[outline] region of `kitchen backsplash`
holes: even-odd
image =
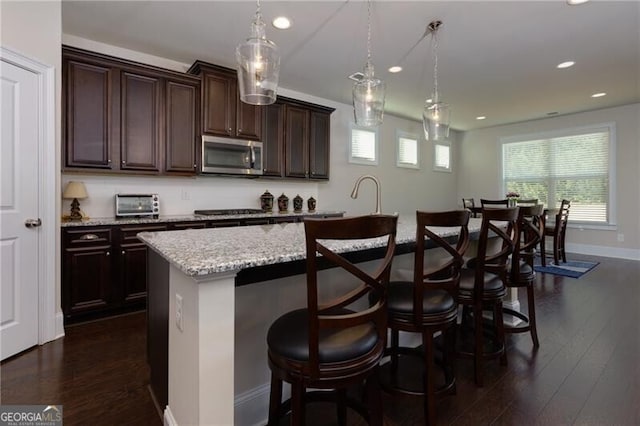
[[[176,178],[129,176],[102,176],[71,174],[62,174],[62,187],[63,191],[68,181],[80,181],[84,183],[89,197],[80,201],[81,210],[88,216],[92,218],[115,216],[114,197],[115,193],[157,193],[160,197],[160,215],[173,215],[190,214],[197,209],[256,208],[260,208],[260,197],[267,189],[276,199],[283,193],[292,200],[298,194],[306,201],[310,197],[317,199],[317,208],[323,210],[329,209],[318,196],[318,186],[323,183],[309,182],[291,182],[261,179],[214,177]],[[63,199],[61,215],[69,214],[71,200]],[[289,209],[293,212],[293,206],[290,202]]]

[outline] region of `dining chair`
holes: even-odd
[[[488,199],[481,199],[481,205],[483,209],[488,208],[505,208],[509,207],[509,200],[507,199],[492,200]]]
[[[477,210],[475,204],[474,198],[462,198],[462,204],[464,209],[468,209],[471,213],[473,217],[477,217]]]
[[[509,308],[503,307],[504,313],[514,316],[520,319],[524,323],[514,326],[505,326],[505,333],[518,333],[529,332],[535,348],[539,347],[539,341],[537,333],[534,294],[534,282],[535,278],[534,261],[537,246],[543,237],[544,228],[543,205],[539,204],[531,206],[519,206],[518,229],[514,251],[511,258],[511,264],[506,285],[510,288],[525,288],[527,296],[527,314]]]
[[[349,218],[304,219],[306,247],[307,306],[284,314],[273,322],[267,333],[268,361],[272,373],[268,425],[276,425],[278,421],[290,408],[292,426],[305,423],[305,401],[326,400],[330,394],[322,390],[336,390],[330,395],[338,404],[338,424],[346,424],[347,402],[373,425],[382,425],[382,400],[378,380],[379,363],[384,353],[387,331],[387,289],[395,247],[397,216],[383,215],[369,215]],[[337,251],[345,240],[379,241],[380,237],[384,239],[383,257],[377,260],[373,273],[352,263]],[[346,388],[365,382],[367,410],[347,398]],[[329,296],[327,287],[341,270],[340,284],[354,284],[344,291],[332,289]],[[281,402],[283,382],[291,383],[291,398],[286,403]],[[318,272],[329,265],[341,268],[331,274]],[[306,392],[310,388],[317,391]]]
[[[467,268],[462,269],[459,290],[458,301],[463,307],[463,316],[457,355],[462,358],[471,358],[474,362],[474,376],[476,385],[484,386],[483,371],[485,360],[499,358],[502,365],[507,365],[503,312],[503,299],[506,294],[506,284],[508,277],[508,261],[514,250],[516,237],[518,233],[518,215],[519,207],[513,208],[492,208],[483,210],[481,227],[478,239],[477,256],[467,261]],[[493,313],[491,321],[493,330],[485,329],[482,310],[491,310]],[[469,310],[474,322],[469,325]],[[467,341],[466,337],[471,337],[471,342]],[[488,340],[485,346],[485,333]]]
[[[546,266],[546,244],[545,237],[548,236],[552,237],[553,241],[552,246],[552,255],[554,260],[554,264],[559,265],[561,260],[566,263],[565,238],[570,206],[570,201],[563,198],[559,209],[556,213],[554,222],[550,225],[545,219],[544,235],[540,242],[540,248],[541,262],[542,266]]]
[[[391,331],[391,343],[385,354],[390,356],[390,363],[385,366],[385,372],[389,370],[389,377],[382,375],[382,388],[392,393],[424,396],[425,424],[436,425],[436,395],[455,392],[455,376],[454,369],[456,326],[458,305],[457,301],[460,272],[464,262],[463,256],[469,245],[469,237],[468,224],[471,213],[467,210],[439,212],[416,211],[416,239],[413,281],[392,281],[389,285],[388,310],[388,326]],[[422,387],[415,389],[398,381],[398,366],[400,360],[405,360],[405,356],[416,356],[421,359],[424,369],[422,373]],[[443,357],[444,385],[436,389],[436,370],[434,366],[434,337],[435,333],[442,333],[444,342]],[[420,334],[422,342],[421,348],[399,347],[399,331]],[[439,236],[437,230],[444,228],[455,228],[448,237]],[[426,237],[435,246],[426,251]]]

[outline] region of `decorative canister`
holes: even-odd
[[[274,197],[273,196],[267,189],[260,197],[261,205],[261,209],[266,212],[272,212],[273,206]]]
[[[278,196],[278,205],[279,213],[284,213],[288,212],[288,204],[289,200],[287,196],[283,193],[279,198]]]
[[[310,197],[307,201],[308,211],[311,212],[315,212],[316,208],[316,200],[312,197]]]
[[[296,195],[293,200],[293,205],[294,211],[295,213],[299,213],[302,212],[303,204],[303,199],[300,195]]]

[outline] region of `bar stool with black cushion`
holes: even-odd
[[[518,229],[518,207],[513,208],[498,208],[484,209],[478,243],[477,256],[467,262],[468,268],[462,269],[459,291],[458,301],[463,307],[463,319],[457,353],[458,357],[474,359],[474,380],[478,386],[483,386],[483,370],[485,360],[499,358],[502,365],[507,365],[502,304],[505,296],[509,257],[513,253]],[[493,330],[485,329],[482,310],[492,310]],[[472,324],[468,324],[466,312],[471,311],[473,318]],[[473,337],[470,343],[465,340],[467,336]],[[497,248],[493,251],[494,241]],[[485,333],[488,338],[485,343]],[[489,249],[490,239],[492,243]]]
[[[523,325],[511,326],[505,326],[505,333],[517,333],[530,332],[534,347],[539,347],[539,342],[537,332],[535,311],[534,290],[533,286],[535,277],[534,265],[535,249],[543,234],[543,204],[532,206],[519,206],[519,230],[516,241],[514,252],[511,259],[511,264],[506,287],[516,288],[525,287],[527,292],[527,298],[528,314],[508,308],[503,308],[504,313],[514,316],[523,321]]]
[[[397,216],[370,215],[350,218],[305,219],[307,296],[307,307],[284,314],[272,323],[267,334],[268,360],[272,374],[269,416],[269,425],[275,425],[291,406],[290,425],[302,425],[305,419],[305,401],[325,400],[329,394],[338,402],[338,421],[341,425],[346,423],[346,402],[374,425],[382,425],[382,400],[378,382],[378,368],[385,349],[386,333],[387,288],[394,254]],[[362,240],[378,246],[383,239],[383,258],[376,260],[375,272],[367,272],[337,253],[347,240]],[[347,388],[365,382],[367,409],[347,397]],[[291,384],[291,399],[282,404],[283,381]],[[345,275],[340,282],[328,282],[330,277],[338,275],[340,270]],[[325,391],[306,392],[308,388],[337,391],[332,394]],[[329,266],[337,266],[342,269],[319,272]],[[343,287],[350,287],[339,294]]]
[[[417,226],[413,282],[390,282],[389,287],[388,312],[388,326],[391,330],[391,344],[386,353],[391,356],[391,361],[383,366],[382,383],[383,389],[396,393],[415,395],[424,395],[425,424],[432,425],[436,424],[436,393],[455,392],[455,379],[454,368],[458,286],[461,268],[464,264],[463,256],[469,244],[468,224],[471,213],[466,210],[441,212],[416,212]],[[399,359],[404,362],[416,355],[423,365],[422,384],[411,388],[405,383],[400,383],[398,372]],[[439,332],[445,336],[443,355],[444,384],[436,391],[436,372],[434,368],[434,334]],[[399,331],[422,334],[422,348],[399,347]],[[443,227],[454,228],[447,236],[437,236],[436,230]],[[436,246],[425,251],[425,240],[426,236]],[[412,376],[420,375],[415,372]]]
[[[553,258],[556,265],[560,264],[560,259],[566,263],[565,240],[566,230],[570,207],[570,201],[563,198],[559,209],[555,215],[555,221],[553,225],[545,224],[544,235],[540,242],[541,262],[542,266],[546,266],[546,258],[545,237],[550,236],[553,238],[552,253]]]

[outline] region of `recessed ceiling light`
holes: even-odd
[[[486,116],[479,116],[475,118],[478,120],[482,120],[486,119]]]
[[[596,93],[590,96],[593,98],[596,98],[605,96],[607,94],[604,92],[598,92],[600,93]]]
[[[583,4],[589,1],[590,0],[567,0],[567,4],[570,5],[578,5]]]
[[[272,24],[275,28],[280,29],[289,29],[291,26],[291,22],[289,18],[282,16],[280,16],[273,19]]]
[[[563,62],[557,65],[557,68],[561,69],[568,68],[574,65],[576,63],[573,61],[565,61],[567,62]]]
[[[388,71],[391,73],[397,73],[403,70],[401,66],[393,66],[388,69]]]

